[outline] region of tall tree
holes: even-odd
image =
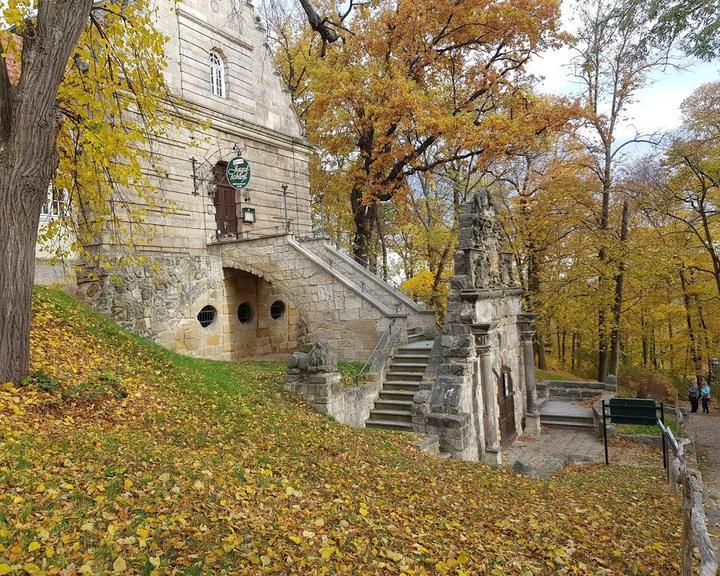
[[[355,226],[352,251],[359,262],[367,263],[380,204],[406,191],[409,176],[430,171],[449,162],[478,156],[481,163],[506,151],[551,123],[550,110],[529,93],[525,65],[532,54],[557,43],[558,4],[553,0],[507,4],[493,0],[475,1],[411,2],[403,0],[384,0],[372,5],[358,5],[344,22],[344,41],[327,46],[326,52],[318,51],[317,60],[306,68],[306,92],[311,101],[306,118],[310,140],[320,146],[320,155],[339,158],[351,184],[348,193]],[[303,35],[298,41],[307,46],[308,39]],[[291,65],[281,56],[281,67]]]
[[[599,243],[597,257],[600,265],[599,298],[605,302],[598,311],[598,379],[602,381],[607,378],[610,356],[617,357],[618,338],[611,339],[610,334],[616,330],[620,317],[611,311],[612,306],[622,308],[622,293],[623,271],[619,271],[619,263],[610,250],[612,238],[610,215],[614,196],[617,191],[616,174],[623,150],[632,143],[654,141],[651,137],[639,135],[621,142],[616,141],[618,130],[627,118],[627,110],[639,88],[646,84],[651,72],[669,64],[669,44],[653,47],[646,40],[655,23],[643,6],[631,0],[600,0],[591,4],[579,4],[578,13],[580,25],[573,47],[576,55],[573,61],[575,75],[583,86],[583,99],[588,113],[584,132],[578,132],[593,160],[589,166],[599,182],[599,206],[596,214]]]
[[[7,3],[1,17],[15,32],[4,36],[0,64],[0,247],[0,347],[0,381],[21,379],[29,368],[29,334],[36,240],[40,215],[52,184],[72,197],[73,218],[67,221],[79,236],[79,245],[110,227],[117,236],[118,227],[109,225],[112,214],[133,220],[133,209],[122,203],[122,187],[144,183],[147,195],[152,196],[152,183],[143,173],[143,158],[148,158],[148,137],[161,131],[168,117],[162,111],[162,99],[166,94],[162,77],[164,37],[154,29],[154,12],[148,0],[131,2],[94,2],[90,0],[39,0]]]

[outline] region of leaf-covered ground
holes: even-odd
[[[678,574],[679,515],[676,502],[668,493],[661,470],[597,466],[565,471],[543,481],[482,465],[438,460],[412,448],[408,435],[350,429],[317,414],[282,391],[282,363],[233,364],[196,360],[172,355],[122,331],[60,293],[43,289],[36,292],[32,345],[33,381],[22,387],[0,386],[0,574],[398,574],[517,575],[597,574]]]

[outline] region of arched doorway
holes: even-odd
[[[498,389],[497,398],[499,413],[500,440],[502,446],[506,446],[515,438],[516,434],[514,396],[514,390],[511,369],[507,366],[502,366],[500,374],[498,378]]]
[[[284,358],[296,349],[300,335],[300,320],[297,308],[287,293],[267,280],[249,272],[233,268],[223,268],[227,319],[227,336],[229,340],[229,350],[232,361],[248,358]]]
[[[231,186],[227,180],[226,175],[227,162],[221,161],[216,164],[213,169],[213,175],[215,190],[214,200],[217,238],[236,238],[238,233],[238,218],[237,213],[236,190]]]

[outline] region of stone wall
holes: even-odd
[[[92,303],[94,307],[126,327],[142,335],[152,338],[170,350],[200,357],[230,359],[230,351],[225,345],[223,316],[227,316],[223,286],[223,272],[220,260],[208,255],[166,255],[146,258],[142,264],[107,270],[95,268],[85,269],[78,272],[78,295]],[[210,326],[203,328],[196,319],[202,307],[212,305],[218,312],[218,317]]]
[[[286,378],[285,389],[300,396],[313,404],[314,408],[320,412],[331,416],[339,423],[354,427],[363,428],[378,397],[381,386],[379,381],[374,381],[351,387],[344,387],[340,373],[336,371],[309,372],[293,365],[291,359]]]

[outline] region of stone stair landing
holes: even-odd
[[[430,358],[433,341],[422,340],[422,334],[418,333],[410,337],[407,344],[398,347],[387,372],[378,398],[366,423],[366,428],[378,428],[409,432],[413,430],[411,409],[413,402],[413,397],[418,390]]]

